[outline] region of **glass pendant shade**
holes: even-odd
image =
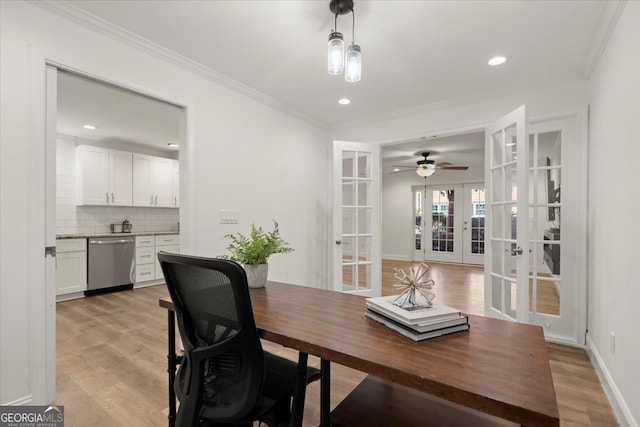
[[[351,44],[348,48],[346,54],[346,61],[345,80],[348,82],[357,82],[361,80],[361,50],[360,46],[355,44]]]
[[[417,174],[422,177],[427,177],[431,176],[436,172],[436,168],[434,164],[423,164],[419,165],[416,171]]]
[[[333,31],[329,36],[328,45],[328,73],[334,75],[341,74],[344,69],[344,43],[343,36],[341,33]]]

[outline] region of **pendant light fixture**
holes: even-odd
[[[345,80],[348,82],[356,82],[361,80],[361,47],[354,42],[355,36],[355,16],[353,6],[353,0],[331,0],[330,5],[330,9],[334,16],[334,28],[329,35],[328,46],[328,74],[337,75],[345,72]],[[343,34],[337,31],[337,19],[338,15],[343,15],[351,12],[353,17],[352,34],[352,44],[347,48],[346,55],[344,49],[344,39]]]

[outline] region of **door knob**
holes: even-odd
[[[523,253],[523,249],[521,247],[517,247],[514,249],[512,249],[511,253],[513,256],[518,255],[522,255]]]

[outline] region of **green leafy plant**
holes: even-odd
[[[288,243],[282,239],[279,232],[278,223],[274,220],[274,228],[271,232],[266,232],[260,227],[256,228],[255,224],[252,224],[249,236],[246,236],[240,233],[228,234],[223,236],[231,241],[227,248],[230,253],[230,259],[241,264],[257,265],[266,263],[269,257],[274,254],[292,252],[294,249],[290,247]]]

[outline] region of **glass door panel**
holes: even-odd
[[[534,132],[529,136],[530,153],[529,170],[531,191],[530,192],[529,209],[532,219],[529,229],[531,238],[530,243],[532,250],[530,264],[531,270],[530,274],[531,298],[529,309],[531,317],[541,323],[549,324],[549,316],[561,316],[561,290],[562,286],[561,267],[561,244],[560,219],[561,199],[560,195],[562,160],[561,156],[562,148],[562,132],[558,130],[544,132]]]
[[[512,320],[526,321],[528,313],[528,256],[523,255],[528,248],[526,215],[518,215],[522,212],[527,213],[527,146],[524,136],[526,132],[525,108],[522,107],[501,119],[487,129],[486,154],[488,173],[487,191],[484,196],[489,196],[485,206],[491,219],[486,230],[490,244],[486,245],[485,274],[485,315]]]
[[[336,141],[334,145],[334,199],[340,200],[340,205],[334,212],[334,232],[337,236],[334,249],[336,266],[334,270],[334,290],[357,293],[367,296],[376,296],[380,294],[379,225],[379,167],[373,167],[379,164],[379,147],[373,147],[367,144],[342,142]],[[340,190],[339,196],[336,190]]]
[[[464,202],[463,206],[464,212],[463,233],[463,263],[468,264],[483,264],[484,260],[485,246],[485,216],[486,218],[485,191],[484,184],[466,184],[463,186],[464,194]]]

